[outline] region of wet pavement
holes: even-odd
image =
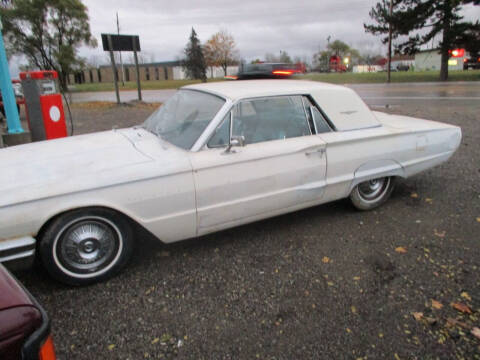
[[[347,85],[358,93],[367,104],[372,105],[398,105],[413,102],[436,102],[440,101],[454,102],[457,104],[470,104],[474,105],[480,101],[480,82],[449,82],[445,83],[405,83],[383,84],[353,84]]]
[[[345,85],[355,90],[364,100],[368,105],[375,106],[396,105],[412,102],[418,102],[425,101],[429,102],[444,101],[466,104],[474,104],[480,102],[480,82],[452,82],[442,83],[404,83],[382,84],[347,84]],[[83,92],[71,94],[74,103],[97,101],[116,101],[115,92]],[[146,90],[142,91],[143,102],[163,102],[173,95],[176,89],[166,89],[162,90]],[[120,97],[122,102],[129,102],[137,99],[137,90],[131,91],[120,91]]]

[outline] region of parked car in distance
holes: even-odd
[[[296,73],[305,72],[304,68],[299,64],[298,65],[286,63],[256,63],[252,64],[243,64],[240,69],[235,79],[241,80],[248,79],[257,79],[280,78],[287,78]]]
[[[5,360],[55,360],[56,358],[52,339],[50,335],[50,323],[45,311],[38,303],[16,280],[0,263],[0,359]]]
[[[371,111],[354,91],[346,87],[310,81],[280,80],[252,80],[247,81],[217,82],[185,86],[148,118],[142,126],[28,144],[0,150],[0,261],[20,259],[32,255],[35,250],[49,273],[57,280],[74,285],[86,284],[106,279],[124,267],[135,245],[134,226],[141,226],[166,244],[343,198],[350,198],[354,206],[362,211],[372,209],[387,201],[397,178],[406,178],[447,161],[461,143],[461,128],[443,123]]]

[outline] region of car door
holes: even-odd
[[[280,96],[263,98],[249,99],[238,102],[227,115],[204,149],[191,155],[196,191],[197,215],[197,231],[199,235],[301,208],[320,202],[324,191],[326,167],[325,142],[315,134],[307,119],[301,96]],[[244,137],[245,145],[232,147],[229,151],[226,147],[231,137]]]

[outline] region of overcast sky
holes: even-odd
[[[142,51],[148,60],[163,61],[174,60],[181,56],[193,25],[202,43],[221,28],[229,31],[236,41],[239,54],[247,60],[258,58],[262,59],[267,52],[279,54],[280,50],[286,51],[292,56],[306,56],[311,60],[311,55],[326,45],[328,35],[333,40],[340,39],[363,52],[386,53],[386,48],[381,44],[380,39],[364,32],[363,23],[370,21],[368,13],[377,0],[271,0],[267,1],[249,0],[202,0],[198,1],[186,0],[83,0],[89,11],[91,30],[99,43],[98,49],[82,48],[80,54],[88,59],[96,55],[98,60],[105,61],[106,57],[101,46],[100,33],[116,33],[116,20],[115,15],[118,10],[121,34],[139,34]],[[480,6],[466,8],[467,18],[480,19]]]
[[[371,21],[368,14],[370,9],[378,0],[254,0],[86,0],[82,0],[88,9],[92,34],[99,41],[96,49],[82,47],[79,52],[81,56],[98,64],[108,62],[108,58],[101,45],[100,33],[116,33],[116,11],[119,15],[121,34],[139,34],[143,57],[148,61],[165,61],[176,60],[181,56],[193,26],[202,42],[221,29],[226,29],[235,39],[239,53],[247,61],[257,58],[263,59],[266,53],[278,54],[281,50],[286,51],[292,56],[306,56],[309,62],[314,53],[326,47],[328,35],[332,40],[339,39],[358,49],[361,53],[386,54],[386,47],[381,44],[380,38],[364,32],[363,23]],[[469,6],[464,8],[463,13],[468,20],[480,19],[480,6]],[[18,77],[18,61],[10,61],[11,76]],[[124,61],[128,63],[130,55],[124,54]]]

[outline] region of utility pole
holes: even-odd
[[[325,63],[326,67],[325,68],[328,73],[330,69],[329,64],[330,60],[330,56],[329,55],[326,59],[326,65]],[[329,45],[331,37],[332,36],[328,35],[327,40],[327,51],[329,51]]]
[[[125,86],[125,74],[124,67],[122,59],[122,55],[121,51],[119,51],[120,59],[121,68],[122,78],[122,86]],[[116,12],[117,31],[117,34],[120,35],[120,30],[119,21],[118,12]]]
[[[389,11],[389,25],[388,46],[388,60],[387,79],[387,83],[391,83],[391,59],[392,37],[392,24],[393,4],[393,0],[390,0]]]

